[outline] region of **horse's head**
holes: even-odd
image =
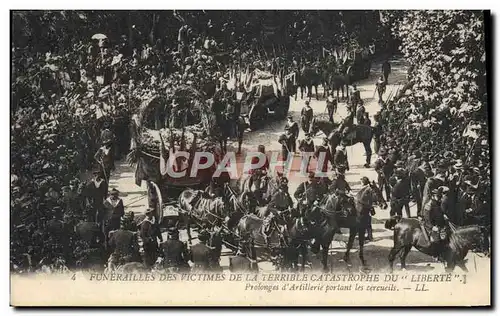
[[[384,198],[383,197],[382,192],[375,182],[376,181],[372,181],[372,182],[370,185],[370,186],[372,190],[372,195],[373,201],[377,203],[382,209],[387,209],[388,206]]]

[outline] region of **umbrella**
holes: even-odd
[[[107,39],[107,36],[103,34],[99,33],[95,34],[92,37],[92,39],[100,40],[105,39]]]

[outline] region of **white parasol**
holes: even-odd
[[[99,40],[106,39],[108,38],[105,34],[99,33],[95,34],[92,37],[92,39]]]

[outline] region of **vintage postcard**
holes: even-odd
[[[491,105],[489,57],[490,15],[488,11],[442,10],[289,10],[39,11],[12,10],[11,19],[10,238],[11,306],[491,306],[491,169],[488,119]]]

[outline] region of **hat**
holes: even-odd
[[[117,196],[119,195],[119,191],[115,188],[113,188],[110,192],[109,194],[112,196]]]
[[[305,102],[305,105],[309,105],[310,103],[307,99]]]
[[[378,155],[381,156],[387,155],[387,152],[385,148],[381,148],[379,151]]]
[[[361,178],[361,181],[363,185],[366,185],[370,183],[370,179],[369,181],[368,177],[365,176]]]
[[[310,179],[314,179],[315,177],[315,173],[313,172],[309,172],[308,175],[309,180]]]
[[[148,208],[145,213],[146,214],[150,214],[155,212],[155,209],[152,207],[148,207]]]
[[[293,119],[293,116],[292,115],[288,115],[287,118],[289,119]]]
[[[95,170],[91,173],[94,175],[102,175],[102,172],[99,170]]]
[[[210,237],[210,233],[206,230],[201,230],[198,235],[198,239],[201,241],[208,241]]]

